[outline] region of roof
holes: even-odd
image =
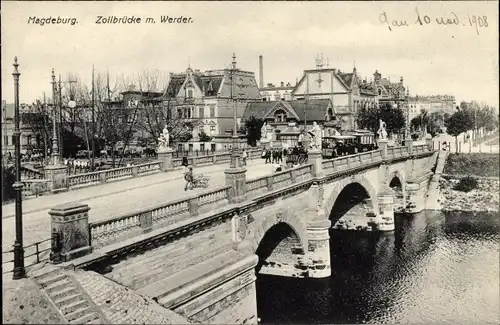
[[[191,72],[193,81],[203,93],[203,96],[215,96],[219,95],[223,97],[229,97],[231,92],[231,85],[230,76],[231,70],[226,69],[222,70],[201,72],[197,70]],[[261,97],[255,78],[254,73],[235,69],[234,74],[235,78],[247,87],[241,88],[236,87],[239,96],[256,99]],[[170,97],[175,97],[179,92],[187,77],[187,71],[186,73],[174,74],[171,75],[170,81],[165,92],[165,96]]]
[[[251,117],[260,118],[264,118],[275,110],[282,108],[287,111],[291,112],[293,117],[298,117],[300,121],[304,121],[306,116],[309,121],[321,121],[325,120],[325,116],[329,107],[331,107],[331,103],[329,99],[311,99],[306,102],[305,100],[286,101],[264,102],[260,101],[247,103],[243,117],[243,119],[247,119]]]

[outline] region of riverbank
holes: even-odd
[[[498,154],[478,153],[471,154],[450,154],[447,159],[444,170],[439,182],[440,191],[438,201],[443,211],[499,211],[500,184],[499,171],[499,160],[500,156]]]

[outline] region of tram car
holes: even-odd
[[[352,132],[349,134],[356,137],[356,142],[357,152],[361,152],[370,151],[376,149],[377,145],[376,144],[375,137],[374,133],[366,130],[356,130]]]
[[[322,149],[323,153],[322,154],[324,158],[329,159],[344,155],[355,154],[357,150],[357,146],[356,137],[352,135],[338,135],[334,136],[328,136],[323,138]]]

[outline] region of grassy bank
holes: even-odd
[[[499,162],[500,164],[500,157],[498,154],[484,153],[461,153],[457,154],[450,154],[447,159],[443,173],[454,175],[471,175],[487,177],[499,177],[500,171]]]

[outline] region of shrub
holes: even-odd
[[[477,179],[473,177],[469,176],[468,176],[461,178],[459,182],[455,185],[454,190],[465,192],[469,192],[474,189],[477,188],[478,184]]]

